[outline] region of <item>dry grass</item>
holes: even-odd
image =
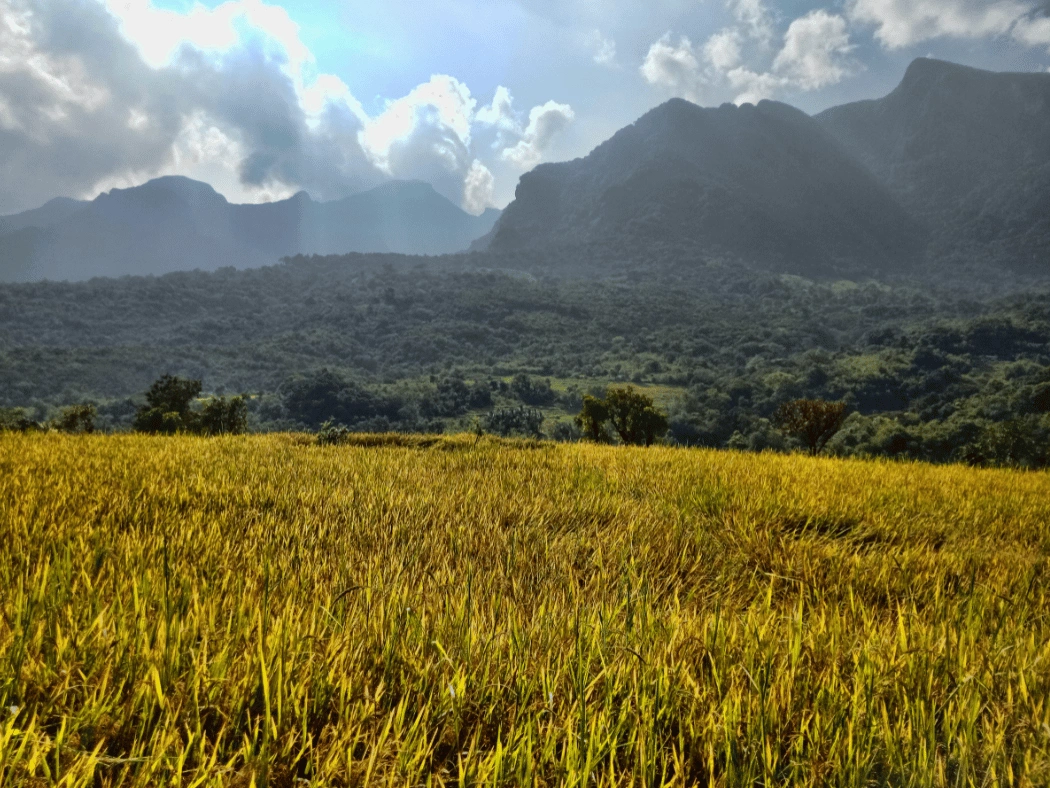
[[[0,438],[0,786],[19,785],[743,785],[1044,786],[1050,784],[1050,631],[1047,584],[1050,549],[1050,475],[694,451],[498,443],[469,436],[438,440],[361,439],[366,445],[320,448],[291,435],[229,439],[43,436]]]

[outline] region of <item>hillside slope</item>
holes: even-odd
[[[797,109],[775,102],[705,109],[676,98],[655,109],[599,146],[588,157],[567,163],[542,165],[521,178],[514,201],[505,211],[488,242],[493,250],[584,242],[613,242],[631,247],[659,242],[681,244],[699,251],[737,256],[790,271],[812,273],[837,267],[898,269],[906,267],[920,255],[924,238],[920,228],[866,169],[846,154],[818,123]]]
[[[932,229],[935,254],[990,255],[997,260],[1045,269],[1050,241],[1050,73],[994,73],[925,58],[913,61],[899,86],[887,97],[835,107],[816,116],[820,124],[883,182],[908,209]]]

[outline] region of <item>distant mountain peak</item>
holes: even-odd
[[[108,192],[99,195],[95,200],[102,200],[115,198],[134,199],[138,194],[147,197],[153,195],[169,195],[180,199],[215,201],[227,202],[225,197],[216,191],[210,184],[180,175],[167,175],[152,179],[140,185],[126,188],[115,188]]]
[[[407,254],[448,254],[466,250],[472,241],[489,232],[500,212],[490,212],[474,217],[421,181],[391,182],[341,200],[319,203],[302,190],[284,200],[260,204],[231,204],[208,184],[182,176],[164,176],[130,188],[109,190],[87,204],[59,198],[40,208],[12,217],[0,217],[0,281],[44,278],[71,279],[130,274],[160,274],[178,270],[272,264],[287,256],[300,254],[394,253]]]
[[[1050,214],[1045,207],[1050,199],[1050,74],[1039,72],[993,72],[930,58],[913,60],[899,85],[884,98],[856,102],[825,110],[816,117],[832,137],[879,178],[915,216],[932,228],[934,256],[984,257],[1026,262],[1045,257],[1046,239],[1050,238]]]
[[[444,199],[429,182],[413,179],[409,180],[391,180],[372,188],[363,193],[369,193],[379,195],[395,194],[404,196],[425,197],[439,197]]]

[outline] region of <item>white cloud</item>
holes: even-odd
[[[733,14],[743,31],[750,39],[762,43],[770,43],[775,36],[775,26],[773,16],[762,0],[726,0],[726,5],[729,11]]]
[[[592,33],[589,38],[588,44],[592,52],[592,59],[594,63],[608,67],[616,67],[616,63],[617,49],[615,40],[609,37],[604,36],[601,31],[596,29]]]
[[[436,129],[441,140],[434,152],[450,163],[455,157],[455,151],[469,148],[471,137],[471,124],[477,102],[471,95],[469,88],[454,78],[446,75],[434,75],[428,82],[416,87],[405,97],[389,102],[382,113],[367,122],[360,136],[366,151],[381,170],[399,178],[404,174],[395,172],[390,153],[399,145],[409,140],[424,127]]]
[[[753,62],[762,55],[753,48],[745,52],[744,44],[756,34],[752,23],[733,28],[728,28],[712,35],[698,51],[687,38],[681,38],[675,45],[668,34],[652,45],[641,69],[642,76],[651,84],[673,94],[698,102],[706,95],[712,95],[720,88],[732,89],[735,103],[755,102],[791,90],[812,91],[837,83],[851,73],[855,65],[849,58],[852,48],[846,21],[843,17],[818,9],[794,20],[786,30],[781,47],[772,58],[763,64]]]
[[[734,102],[738,104],[751,103],[757,103],[762,100],[771,98],[781,91],[789,87],[789,82],[782,77],[768,72],[758,72],[745,67],[739,67],[732,70],[725,75],[727,81],[735,93]]]
[[[490,104],[478,110],[475,116],[475,122],[490,126],[506,131],[515,131],[519,127],[513,111],[513,100],[509,89],[503,86],[497,86],[493,98]]]
[[[1035,3],[1018,0],[931,0],[852,0],[848,9],[850,19],[856,23],[875,25],[875,37],[888,49],[898,49],[938,37],[973,39],[1014,33],[1015,37],[1024,44],[1050,44],[1050,33],[1046,32],[1041,20],[1029,18],[1036,9]]]
[[[706,81],[697,55],[690,40],[684,36],[679,39],[677,43],[673,43],[670,34],[667,34],[652,44],[640,69],[641,74],[648,83],[693,101],[699,101]]]
[[[107,7],[119,20],[122,34],[136,46],[145,61],[154,69],[170,65],[183,45],[204,52],[225,52],[241,43],[246,36],[265,42],[286,60],[288,73],[298,79],[304,66],[314,62],[313,55],[300,39],[298,26],[281,6],[264,4],[259,0],[228,0],[211,10],[197,2],[185,13],[153,7],[151,0],[104,0]]]
[[[463,207],[466,211],[475,215],[479,215],[487,208],[492,206],[495,187],[495,178],[491,171],[480,161],[475,159],[467,172],[464,182]]]
[[[792,22],[785,35],[784,46],[773,62],[773,72],[788,81],[791,86],[807,91],[816,90],[839,82],[849,73],[850,67],[847,58],[852,49],[845,19],[822,10],[816,10]]]
[[[521,169],[528,169],[541,162],[554,137],[574,120],[574,112],[569,105],[549,101],[545,105],[534,107],[530,112],[528,125],[523,132],[522,139],[513,147],[505,149],[502,153],[502,158]]]
[[[340,78],[320,72],[286,10],[257,0],[230,0],[210,10],[197,2],[184,13],[158,9],[148,0],[0,0],[0,156],[6,177],[0,182],[0,214],[32,207],[55,195],[94,196],[98,189],[130,185],[161,174],[183,174],[209,181],[232,200],[249,202],[288,195],[303,187],[320,199],[335,198],[393,177],[427,180],[449,198],[475,211],[491,204],[495,178],[487,163],[541,161],[554,135],[573,117],[570,107],[551,102],[533,110],[527,122],[514,112],[510,90],[498,87],[490,105],[479,107],[466,84],[448,75],[436,75],[370,115]],[[475,140],[476,132],[484,135],[484,147]]]
[[[1035,47],[1040,46],[1050,48],[1050,18],[1043,16],[1030,16],[1018,20],[1012,31],[1014,38],[1027,46]]]
[[[737,30],[727,29],[711,36],[704,46],[704,59],[715,69],[720,72],[726,72],[736,68],[740,63],[742,58],[741,45],[741,35]]]

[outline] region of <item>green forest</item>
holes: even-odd
[[[582,438],[574,419],[587,395],[602,396],[609,386],[630,383],[653,398],[669,417],[666,443],[782,452],[799,447],[772,424],[775,410],[790,399],[811,398],[844,403],[849,416],[824,449],[825,453],[1040,468],[1050,463],[1050,284],[970,272],[917,279],[812,280],[757,269],[731,260],[704,258],[682,262],[673,250],[653,249],[642,262],[611,249],[589,248],[552,261],[539,252],[427,258],[384,255],[296,258],[265,268],[75,282],[0,285],[0,403],[6,417],[45,421],[68,405],[93,404],[102,430],[130,430],[152,382],[167,374],[203,381],[202,398],[244,396],[251,431],[317,430],[327,423],[356,431],[442,432],[481,429],[567,440]]]

